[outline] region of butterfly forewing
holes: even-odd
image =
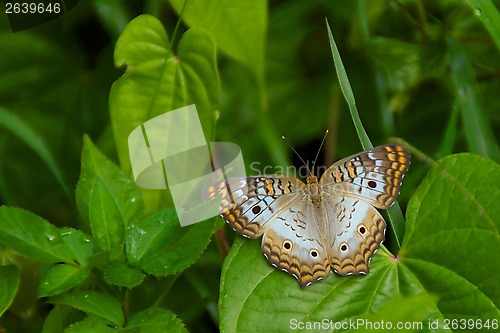
[[[386,145],[377,147],[365,152],[345,158],[337,162],[327,169],[321,178],[320,183],[324,191],[335,195],[355,197],[364,200],[376,207],[384,209],[389,208],[397,199],[404,174],[408,170],[410,162],[410,155],[403,147],[396,145]]]
[[[205,195],[206,199],[211,199],[222,194],[221,206],[220,204],[219,211],[228,224],[236,231],[242,235],[249,238],[256,238],[262,235],[266,228],[283,209],[288,206],[299,200],[298,196],[303,192],[302,187],[306,185],[298,179],[280,175],[251,177],[237,179],[227,179],[209,187]]]

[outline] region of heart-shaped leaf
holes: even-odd
[[[186,0],[169,0],[174,8],[191,27],[207,29],[214,37],[218,48],[250,68],[256,78],[260,83],[264,78],[264,57],[265,35],[267,24],[267,8],[266,1],[258,0],[251,1],[239,0],[222,0],[218,1],[190,0],[186,5]],[[242,22],[252,22],[252,24],[242,24]]]
[[[206,138],[211,138],[211,131],[213,120],[213,112],[217,106],[220,92],[220,84],[216,64],[214,39],[207,32],[192,29],[186,32],[181,39],[177,48],[177,54],[172,53],[170,43],[160,21],[150,15],[141,15],[130,22],[117,42],[115,50],[115,66],[128,66],[125,74],[113,84],[109,99],[111,119],[118,153],[122,167],[126,172],[130,172],[130,164],[128,146],[128,136],[137,126],[154,117],[175,109],[195,103]]]

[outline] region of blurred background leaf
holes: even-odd
[[[176,55],[181,52],[181,42],[188,28],[201,29],[209,37],[186,43],[194,55],[210,44],[214,71],[204,83],[210,85],[220,78],[220,87],[212,87],[203,125],[210,140],[233,142],[241,146],[249,174],[280,172],[293,174],[294,170],[286,166],[303,166],[280,138],[283,134],[307,162],[313,160],[325,130],[330,130],[319,165],[328,165],[338,159],[362,150],[336,78],[324,22],[328,18],[355,96],[360,117],[374,146],[389,142],[391,137],[401,137],[429,157],[436,159],[456,152],[474,152],[499,162],[498,138],[500,134],[500,99],[496,98],[500,89],[498,1],[343,0],[281,0],[257,1],[235,0],[225,7],[226,1],[190,1],[182,14],[183,1],[117,1],[91,0],[79,2],[68,14],[34,28],[13,33],[4,12],[0,13],[0,164],[0,204],[25,208],[57,226],[78,227],[81,223],[76,204],[67,191],[75,188],[79,176],[83,133],[87,134],[103,153],[128,172],[126,150],[122,141],[134,127],[130,118],[111,126],[109,94],[113,83],[125,73],[125,68],[116,68],[113,59],[116,42],[128,23],[141,14],[148,14],[158,20],[156,31],[162,30]],[[213,242],[193,265],[177,275],[160,279],[149,276],[126,294],[117,292],[117,297],[130,300],[130,313],[137,315],[153,304],[170,310],[193,332],[218,332],[219,277],[224,254]],[[37,300],[36,293],[41,273],[47,268],[0,244],[0,258],[4,264],[16,264],[21,275],[18,295],[0,320],[0,326],[27,332],[38,332],[42,329],[57,331],[82,318],[82,314],[59,305],[53,308],[43,299]],[[403,211],[427,172],[429,165],[414,157],[399,198]],[[219,244],[233,242],[233,232],[220,235]],[[256,256],[261,256],[258,242],[246,242]],[[189,11],[202,5],[215,6],[201,13]],[[148,206],[153,211],[167,200]],[[424,300],[410,299],[407,304],[420,304]],[[114,282],[134,285],[136,280]],[[139,123],[149,119],[144,115],[135,121]],[[182,106],[189,98],[174,104]],[[158,114],[169,110],[157,109]]]

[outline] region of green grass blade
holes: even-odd
[[[480,19],[491,35],[495,42],[498,48],[500,49],[500,14],[495,6],[491,0],[468,0],[469,5],[472,7],[475,13]]]
[[[340,55],[332,34],[328,21],[327,19],[326,22],[331,49],[338,78],[341,89],[348,104],[351,115],[359,138],[362,145],[363,149],[367,150],[373,147],[373,146],[362,124],[357,108],[353,92],[344,66],[343,65]],[[398,203],[396,202],[392,207],[387,210],[388,215],[391,223],[390,222],[395,238],[396,244],[397,244],[393,250],[397,253],[401,245],[404,233],[404,218]]]
[[[438,151],[440,156],[444,156],[449,155],[453,153],[453,149],[457,138],[458,127],[458,123],[460,116],[460,108],[456,100],[453,106],[443,139],[440,147]]]
[[[326,20],[331,49],[338,78],[341,89],[348,104],[351,115],[359,138],[363,148],[366,150],[372,148],[373,146],[361,122],[357,108],[354,96],[346,71],[344,67],[337,47],[335,42],[329,25],[328,20]]]
[[[73,196],[69,186],[65,180],[62,171],[49,148],[44,141],[39,139],[39,134],[20,118],[9,110],[0,106],[0,126],[5,128],[15,135],[34,151],[44,162],[52,173],[71,202],[73,200]]]
[[[464,50],[458,42],[452,37],[447,36],[448,52],[450,57],[451,73],[455,88],[456,103],[460,109],[467,142],[470,152],[483,155],[491,158],[500,162],[500,150],[496,142],[495,135],[483,108],[481,95],[477,83],[472,66]]]

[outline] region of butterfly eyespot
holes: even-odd
[[[292,248],[292,244],[290,240],[285,240],[283,243],[283,248],[286,250],[290,250]]]
[[[362,224],[358,226],[358,232],[362,235],[364,235],[366,233],[366,229],[364,225],[362,225]]]
[[[374,187],[375,189],[377,185],[375,181],[372,180],[368,182],[368,186],[373,189]]]
[[[260,213],[262,209],[261,207],[257,205],[258,206],[254,206],[252,209],[252,211],[254,214],[258,214]]]
[[[340,244],[340,249],[343,253],[344,252],[348,250],[348,246],[347,243],[343,242],[345,243]]]
[[[317,251],[313,249],[313,250],[310,251],[310,253],[311,257],[316,258],[318,256],[318,252]]]

